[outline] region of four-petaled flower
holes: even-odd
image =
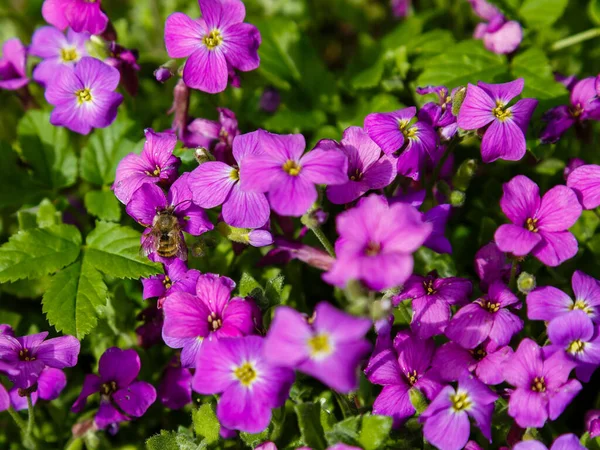
[[[105,31],[108,24],[108,18],[101,8],[101,0],[46,0],[42,6],[42,14],[45,21],[61,30],[71,27],[75,32],[88,32],[91,34],[100,34]]]
[[[195,269],[189,269],[184,261],[176,258],[164,266],[165,274],[161,274],[142,279],[143,291],[143,299],[147,299],[155,297],[158,298],[158,307],[160,308],[166,297],[172,293],[177,292],[183,292],[194,293],[195,291],[197,280],[200,275],[199,271]]]

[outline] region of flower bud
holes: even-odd
[[[463,191],[457,190],[453,190],[450,195],[450,204],[454,207],[461,207],[463,206],[466,199],[466,195]]]
[[[98,59],[104,60],[110,56],[110,52],[109,50],[108,43],[98,35],[92,35],[89,41],[86,42],[86,49],[89,55]]]
[[[535,276],[527,272],[523,272],[518,276],[517,283],[517,288],[521,293],[526,294],[530,292],[536,288],[536,280]]]
[[[161,83],[163,83],[170,79],[170,78],[174,76],[173,72],[172,72],[167,68],[163,66],[160,67],[154,71],[154,75],[157,81]]]
[[[411,388],[409,392],[410,401],[416,411],[417,416],[424,412],[427,409],[428,405],[427,401],[425,397],[419,389]]]
[[[202,147],[197,147],[194,151],[194,156],[199,165],[203,164],[203,163],[211,161],[215,161],[215,158],[206,148]]]
[[[272,87],[267,87],[263,92],[260,101],[260,108],[266,112],[271,114],[275,112],[278,108],[281,100],[280,95],[278,90]]]
[[[463,87],[459,87],[461,88],[456,89],[452,97],[452,113],[454,116],[458,116],[461,107],[463,102],[466,95],[467,88]]]
[[[478,166],[476,159],[467,159],[461,163],[453,179],[453,186],[457,189],[465,191],[468,187],[477,170]]]
[[[234,242],[257,247],[261,247],[271,245],[273,242],[273,238],[271,234],[268,230],[260,230],[262,229],[255,230],[247,228],[239,228],[233,227],[223,222],[219,222],[215,228],[221,235]]]

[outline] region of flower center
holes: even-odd
[[[242,385],[246,386],[246,387],[251,385],[253,381],[257,378],[257,374],[255,369],[249,362],[245,362],[245,363],[235,369],[234,372],[235,377],[240,381]]]
[[[507,109],[505,105],[499,101],[496,102],[496,106],[492,111],[493,115],[502,122],[508,119],[512,116],[512,112],[508,109]]]
[[[149,176],[153,176],[157,177],[160,176],[161,172],[161,169],[157,164],[152,172],[148,171],[145,171],[145,174]]]
[[[459,393],[449,396],[452,403],[452,407],[455,412],[463,411],[469,408],[472,404],[471,400],[466,392],[461,392],[463,393]]]
[[[234,168],[234,169],[231,170],[229,177],[231,180],[238,181],[239,179],[239,170]]]
[[[203,37],[203,42],[209,50],[212,50],[218,46],[222,43],[223,39],[221,36],[220,31],[216,29],[214,29],[208,34]]]
[[[401,120],[399,123],[399,128],[405,138],[415,138],[419,129],[415,126],[413,126],[409,127],[411,121],[407,120]]]
[[[500,304],[498,303],[494,303],[490,301],[485,301],[480,305],[489,312],[494,313],[498,312],[500,308]]]
[[[586,344],[579,339],[576,340],[572,341],[568,347],[567,348],[567,352],[571,353],[572,354],[582,353],[583,352]]]
[[[284,163],[283,168],[283,170],[287,173],[292,176],[298,176],[301,170],[301,166],[296,162],[292,160],[288,160]]]
[[[579,103],[578,105],[574,106],[573,105],[570,109],[570,112],[573,118],[577,119],[578,118],[583,114],[584,110]]]
[[[323,333],[315,335],[308,340],[308,345],[310,352],[311,358],[318,358],[323,357],[328,355],[332,352],[332,348],[328,334]]]
[[[578,309],[583,311],[589,315],[593,312],[593,308],[588,305],[585,301],[586,300],[576,300],[574,304],[570,306],[570,310],[574,310]]]
[[[435,280],[429,279],[431,280],[424,281],[423,284],[424,287],[427,295],[432,295],[436,293],[437,292],[435,288],[433,287],[434,281]]]
[[[165,289],[170,289],[172,286],[172,281],[168,275],[166,275],[162,282]]]
[[[100,390],[100,394],[108,396],[117,391],[117,385],[115,381],[111,381],[105,383],[101,385]]]
[[[64,48],[60,50],[60,52],[61,60],[65,63],[71,62],[77,60],[78,58],[77,50],[74,48]]]
[[[530,231],[536,233],[538,232],[538,229],[537,224],[539,219],[528,218],[526,221],[526,228]]]
[[[484,347],[477,347],[477,348],[470,350],[471,355],[478,361],[480,361],[486,357],[487,356],[487,352],[482,348]]]
[[[221,318],[219,318],[215,312],[211,312],[211,313],[208,317],[208,321],[209,325],[212,330],[212,331],[216,331],[222,326],[222,322]]]
[[[546,390],[546,385],[544,377],[535,377],[532,382],[531,385],[531,390],[535,392],[545,392]]]
[[[86,88],[74,92],[77,98],[78,104],[80,105],[85,102],[90,102],[92,101],[92,97],[90,89]]]
[[[381,250],[381,244],[373,241],[369,241],[365,248],[364,253],[367,256],[375,256],[379,254]]]
[[[354,173],[350,174],[349,175],[350,180],[355,181],[359,181],[362,179],[363,175],[363,173],[359,170],[361,169],[356,169]]]
[[[36,359],[36,357],[30,354],[30,353],[29,349],[23,348],[25,349],[20,350],[19,355],[19,359],[22,361],[35,361]]]
[[[406,376],[408,381],[411,386],[415,384],[418,380],[418,375],[416,370],[411,371],[413,372],[407,372]]]

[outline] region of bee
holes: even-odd
[[[187,249],[178,219],[174,212],[176,206],[170,206],[165,209],[157,212],[153,220],[152,226],[142,243],[140,253],[147,256],[155,251],[160,257],[167,258],[175,256],[182,260],[187,260]]]

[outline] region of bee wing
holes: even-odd
[[[184,261],[186,261],[188,257],[188,251],[184,238],[183,234],[180,230],[177,236],[176,240],[177,250],[176,257]]]
[[[157,243],[157,236],[156,231],[152,230],[144,237],[143,235],[143,240],[141,244],[139,252],[141,256],[147,257],[151,254],[156,251]]]

